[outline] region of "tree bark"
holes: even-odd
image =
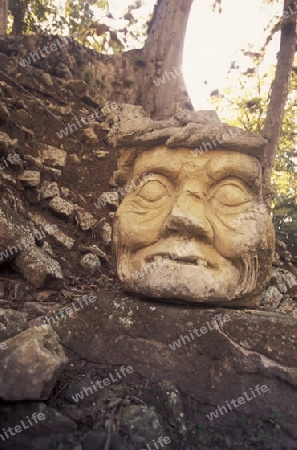
[[[193,0],[159,0],[156,6],[153,18],[151,23],[147,40],[143,49],[143,54],[146,61],[146,66],[144,72],[144,80],[142,80],[142,94],[140,98],[141,103],[146,103],[146,107],[150,112],[152,117],[160,119],[166,118],[174,114],[177,110],[182,108],[193,109],[184,81],[181,69],[184,41],[188,20]]]
[[[27,0],[20,0],[22,1],[11,2],[10,5],[10,10],[13,16],[13,22],[12,33],[10,33],[14,36],[20,36],[23,34],[25,26],[25,15],[28,8],[29,1]]]
[[[278,149],[278,144],[282,129],[282,125],[286,103],[288,95],[290,79],[292,71],[294,56],[296,50],[297,30],[296,26],[297,12],[295,0],[284,0],[284,8],[283,23],[281,29],[280,47],[276,69],[275,79],[272,84],[271,93],[267,114],[262,133],[263,137],[268,140],[268,145],[266,150],[265,159],[267,173],[270,179],[272,170]]]
[[[0,0],[0,36],[2,36],[6,35],[7,31],[7,27],[8,11],[8,0]]]

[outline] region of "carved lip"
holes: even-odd
[[[176,254],[170,253],[157,253],[152,255],[151,255],[146,258],[146,262],[151,263],[156,263],[161,265],[170,262],[186,265],[199,266],[214,268],[214,265],[209,261],[202,257],[197,256],[193,255],[180,256]]]

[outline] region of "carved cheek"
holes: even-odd
[[[267,213],[263,213],[247,212],[241,215],[221,216],[213,214],[210,220],[214,230],[214,245],[217,251],[224,257],[232,259],[242,258],[248,253],[257,253],[260,247],[266,247],[268,230],[267,225],[270,219]]]
[[[151,205],[145,208],[140,208],[131,203],[125,203],[127,204],[122,203],[116,214],[115,227],[115,234],[119,236],[120,234],[120,242],[125,246],[133,250],[150,245],[159,239],[163,224],[167,216],[170,212],[170,206],[166,204],[166,207],[158,208],[157,206]]]

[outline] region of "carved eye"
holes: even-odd
[[[250,198],[245,190],[238,186],[234,184],[225,184],[217,189],[214,196],[220,203],[226,206],[238,206],[247,202],[251,199]]]
[[[168,195],[168,193],[167,188],[160,182],[155,180],[153,181],[148,181],[141,189],[138,194],[141,198],[149,202],[155,202]]]

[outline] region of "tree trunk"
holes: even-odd
[[[24,28],[24,21],[22,17],[18,16],[14,16],[13,26],[12,29],[12,33],[10,33],[14,36],[21,36],[23,32]]]
[[[8,0],[0,0],[0,36],[2,36],[6,35],[7,31],[7,27],[8,11]]]
[[[13,16],[13,22],[12,33],[10,33],[14,36],[20,36],[23,34],[25,26],[25,15],[28,8],[29,1],[27,0],[20,0],[22,1],[11,2],[10,5],[10,10]]]
[[[297,30],[296,25],[297,13],[295,0],[284,0],[284,16],[281,31],[280,47],[276,69],[275,79],[272,84],[270,100],[262,134],[268,141],[265,158],[268,176],[270,178],[274,162],[277,154],[279,138],[281,133],[285,107],[288,95],[289,89],[290,78],[292,71],[294,56],[296,49]]]
[[[184,81],[181,69],[184,41],[188,20],[193,0],[159,0],[157,5],[156,5],[147,40],[143,49],[143,54],[145,58],[146,62],[144,73],[144,78],[141,83],[142,93],[139,100],[142,104],[146,103],[146,108],[149,110],[152,117],[160,119],[167,118],[173,114],[179,109],[184,108],[193,109]]]

